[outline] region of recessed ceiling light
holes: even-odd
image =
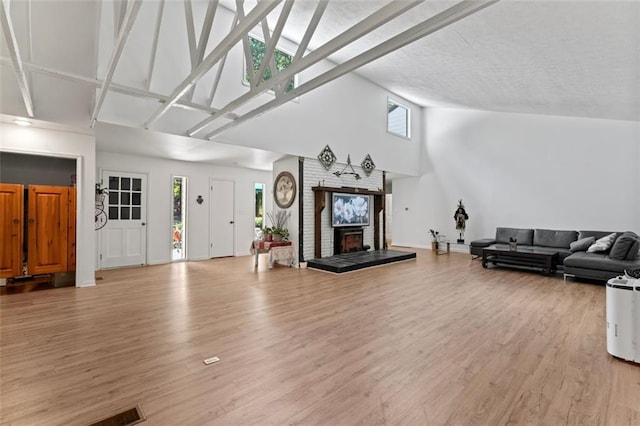
[[[33,123],[25,119],[19,118],[14,120],[14,123],[21,126],[29,126]]]

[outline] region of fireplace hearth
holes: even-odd
[[[364,239],[363,227],[336,227],[334,230],[334,255],[345,253],[361,251],[365,249],[363,247]]]

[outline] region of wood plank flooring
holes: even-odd
[[[338,275],[313,270],[278,267],[268,271],[264,258],[255,272],[251,256],[100,272],[103,278],[94,288],[66,288],[0,297],[0,423],[16,425],[87,425],[140,403],[150,425],[257,424],[375,424],[462,425],[531,424],[640,425],[640,366],[615,359],[605,352],[605,287],[532,273],[501,269],[486,269],[463,253],[440,256],[419,249],[416,260]],[[206,367],[201,360],[216,355],[222,361]]]

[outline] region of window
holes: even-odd
[[[254,188],[255,213],[254,218],[254,224],[256,229],[262,229],[264,225],[264,184],[260,183],[255,183]]]
[[[186,221],[187,217],[186,212],[186,192],[187,178],[180,176],[174,176],[172,180],[172,226],[171,230],[172,250],[172,261],[186,260]]]
[[[391,99],[388,99],[387,106],[387,132],[406,138],[410,138],[410,109],[404,106]]]
[[[244,83],[248,84],[250,80],[250,75],[252,77],[258,72],[264,58],[266,51],[266,46],[265,42],[249,35],[249,44],[253,62],[253,72],[249,73],[246,69],[244,76]],[[275,66],[278,71],[288,68],[291,64],[293,60],[293,56],[280,50],[276,49],[274,52],[272,59],[272,63],[275,62]],[[296,87],[297,76],[293,76],[288,82],[284,93],[286,93],[292,90]],[[266,67],[262,80],[263,81],[269,80],[272,76],[272,72],[270,67]]]

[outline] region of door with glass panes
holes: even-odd
[[[105,209],[108,219],[105,227],[99,230],[101,242],[100,264],[102,268],[108,268],[139,265],[146,265],[146,250],[147,246],[146,225],[147,175],[143,174],[106,170],[102,171],[102,182],[109,192],[105,201]]]

